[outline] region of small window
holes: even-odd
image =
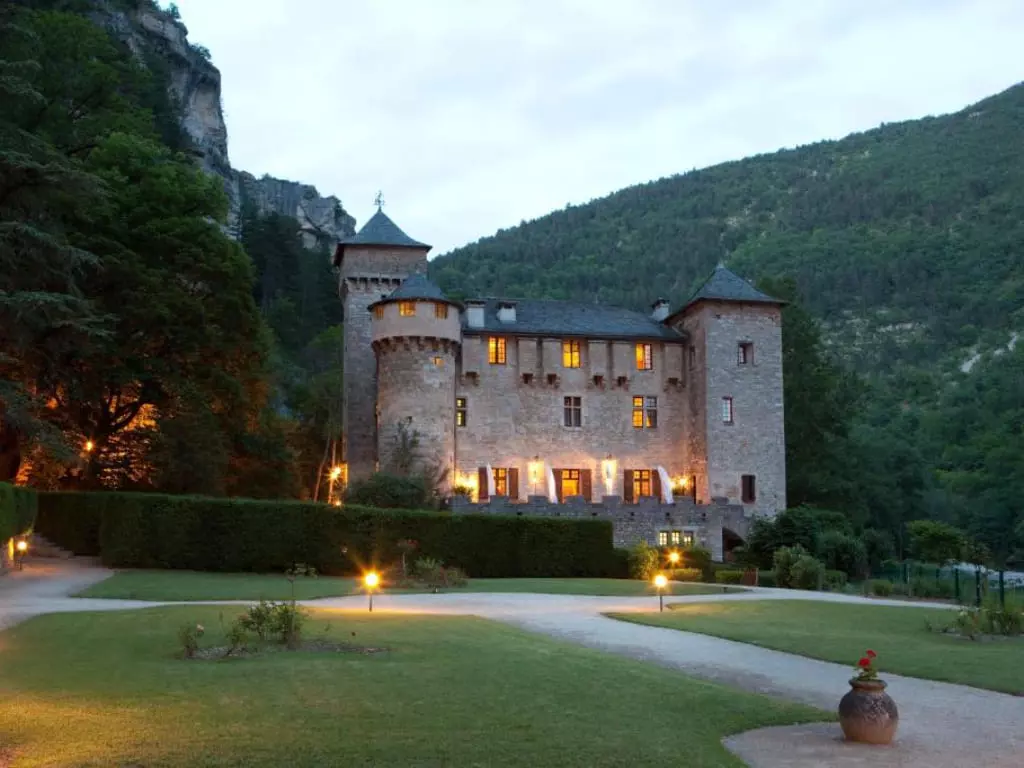
[[[581,397],[577,396],[566,396],[563,401],[564,409],[564,427],[581,427],[582,420],[581,417],[582,412],[581,401]]]
[[[440,368],[444,366],[444,361],[443,357],[439,356],[433,356],[432,359],[433,365]]]
[[[643,496],[653,496],[652,474],[650,470],[632,470],[632,487],[633,489],[632,498],[637,501]]]
[[[508,472],[508,468],[494,468],[493,471],[494,475],[495,495],[504,496],[509,496]]]
[[[581,362],[581,343],[577,340],[568,340],[562,342],[563,363],[563,367],[568,368],[580,368]]]
[[[734,418],[733,397],[722,397],[722,421],[726,424],[734,424]]]
[[[648,343],[636,343],[636,365],[638,370],[652,370],[653,366],[652,345]]]
[[[633,406],[632,419],[632,423],[635,428],[643,428],[652,429],[657,427],[657,396],[634,396],[632,399]]]
[[[756,479],[754,475],[741,475],[741,497],[743,503],[752,503],[756,501]]]
[[[435,319],[446,319],[448,316],[449,306],[446,304],[438,302],[434,304],[435,310]]]
[[[670,531],[670,543],[673,545],[680,545],[681,541],[681,531],[677,530]]]
[[[379,320],[384,318],[384,306],[380,305],[373,308],[375,318]]]
[[[690,547],[694,546],[695,542],[693,533],[688,531],[684,531],[682,535],[682,543],[684,547]]]
[[[465,427],[467,423],[467,398],[463,397],[458,397],[456,400],[456,425],[459,427]]]
[[[416,306],[414,302],[403,301],[399,303],[399,312],[400,316],[407,317],[415,316],[416,312]]]
[[[506,339],[502,337],[490,337],[488,341],[488,359],[490,364],[501,365],[505,365],[507,361],[506,354]]]
[[[753,344],[749,342],[740,342],[738,345],[738,365],[753,365]]]
[[[669,535],[669,531],[658,531],[658,546],[668,546]]]

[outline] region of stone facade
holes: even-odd
[[[697,505],[689,498],[684,498],[673,504],[663,504],[650,497],[643,498],[636,504],[624,504],[619,496],[605,496],[598,502],[592,503],[579,496],[568,498],[565,503],[553,504],[545,496],[531,496],[523,503],[513,501],[503,496],[492,497],[485,503],[474,503],[464,495],[452,498],[452,514],[524,515],[533,517],[590,518],[607,519],[613,523],[614,546],[626,548],[643,541],[652,546],[693,544],[705,547],[711,551],[713,559],[721,561],[726,557],[723,543],[731,534],[743,539],[748,535],[751,519],[742,506],[725,504]]]
[[[535,300],[477,299],[458,306],[425,277],[427,247],[411,239],[380,211],[358,234],[341,243],[334,262],[340,266],[345,313],[344,455],[352,481],[393,465],[400,429],[418,435],[423,463],[450,471],[443,491],[469,492],[475,501],[490,502],[458,510],[572,516],[608,516],[616,522],[616,541],[624,545],[643,540],[655,544],[660,531],[687,532],[722,558],[726,548],[744,536],[754,515],[773,515],[785,507],[785,475],[780,304],[721,266],[683,308],[671,316],[661,299],[650,315],[612,308]]]

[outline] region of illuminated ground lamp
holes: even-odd
[[[372,571],[365,574],[364,579],[364,585],[367,590],[369,599],[369,612],[373,611],[373,591],[378,588],[380,584],[380,577],[376,572]]]
[[[543,464],[539,458],[539,456],[536,456],[528,462],[528,470],[531,494],[536,494],[536,487],[540,480],[540,476],[543,468]]]
[[[614,479],[616,471],[616,461],[610,453],[601,463],[602,476],[605,487],[605,494],[611,496],[613,493],[614,483]]]
[[[668,553],[668,559],[670,563],[673,567],[677,566],[680,561],[680,553],[677,551],[672,551]]]
[[[22,560],[28,549],[28,543],[23,539],[18,541],[17,542],[15,547],[17,554],[17,560],[18,570],[22,570]]]
[[[654,579],[653,582],[657,590],[659,599],[659,611],[662,612],[664,607],[663,600],[663,591],[666,587],[668,583],[668,580],[664,574],[657,574]]]

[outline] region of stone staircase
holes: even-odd
[[[28,555],[40,558],[48,558],[71,559],[75,554],[58,546],[39,534],[33,532],[29,539],[29,546]]]

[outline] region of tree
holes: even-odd
[[[961,558],[967,540],[962,530],[945,523],[927,520],[917,520],[907,525],[911,551],[914,558],[920,561],[945,565]]]

